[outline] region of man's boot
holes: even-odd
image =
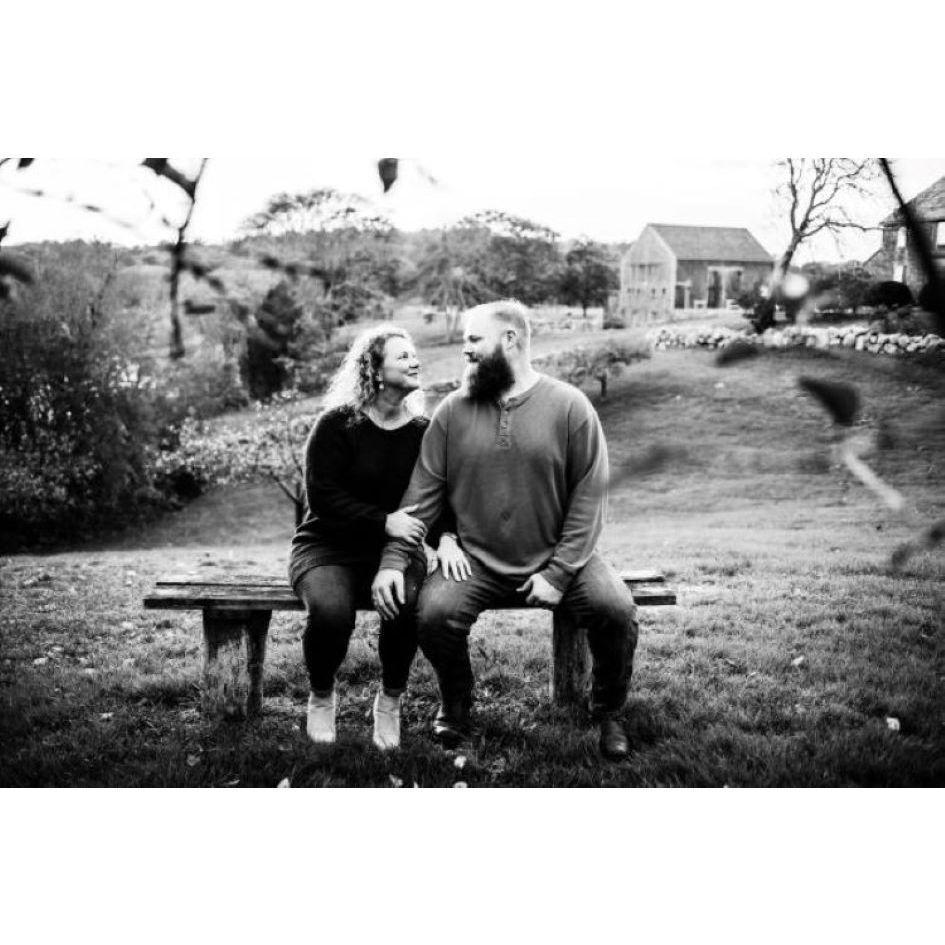
[[[470,694],[457,698],[449,698],[443,697],[434,723],[433,730],[434,739],[443,747],[447,749],[457,748],[471,733],[472,728],[471,719],[471,710],[472,700]]]
[[[600,731],[600,751],[605,759],[617,761],[626,759],[629,754],[629,740],[621,723],[613,715],[605,715],[599,719]]]

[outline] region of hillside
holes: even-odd
[[[945,641],[942,549],[916,556],[899,575],[887,563],[894,547],[913,532],[829,458],[834,435],[820,408],[795,385],[798,373],[852,380],[864,394],[862,431],[882,432],[873,466],[908,497],[917,521],[945,516],[939,471],[945,461],[944,380],[938,371],[851,352],[835,357],[801,350],[773,353],[722,371],[704,351],[659,352],[618,380],[599,412],[608,437],[614,480],[602,548],[615,565],[661,567],[679,590],[679,607],[641,612],[642,629],[626,722],[634,751],[626,764],[600,766],[591,730],[553,708],[548,697],[550,644],[547,614],[520,612],[486,615],[473,634],[480,730],[460,777],[470,785],[716,785],[939,785],[945,784]],[[0,721],[0,771],[5,785],[273,785],[287,777],[293,786],[449,785],[460,779],[452,756],[435,749],[427,732],[436,692],[429,666],[418,658],[407,697],[405,748],[388,759],[370,750],[367,713],[377,677],[376,617],[363,614],[342,678],[341,742],[331,754],[313,752],[298,729],[307,690],[298,642],[301,617],[277,613],[271,630],[263,718],[253,726],[222,726],[201,718],[198,707],[200,616],[144,612],[140,600],[158,574],[194,568],[284,574],[292,510],[274,487],[260,485],[210,493],[164,521],[115,543],[48,556],[22,555],[2,560],[2,688],[5,710]]]

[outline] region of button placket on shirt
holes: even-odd
[[[499,414],[496,438],[496,445],[499,450],[511,450],[511,413],[509,404],[499,404]]]

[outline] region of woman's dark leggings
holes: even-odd
[[[296,582],[295,591],[305,605],[308,616],[303,641],[303,651],[312,691],[325,696],[333,689],[336,674],[346,655],[355,624],[356,609],[370,609],[370,587],[376,572],[375,566],[323,565],[308,570]],[[412,558],[405,575],[405,595],[407,599],[395,621],[381,621],[378,645],[384,689],[391,693],[402,691],[406,686],[411,665],[417,650],[416,615],[416,599],[425,575],[425,563],[418,558]]]

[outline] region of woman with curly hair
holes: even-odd
[[[417,648],[414,604],[425,575],[436,568],[437,556],[426,543],[425,525],[411,515],[413,507],[397,508],[409,481],[429,420],[411,405],[420,388],[419,361],[409,334],[398,326],[386,325],[367,329],[356,338],[328,388],[323,412],[309,437],[305,451],[307,514],[293,538],[289,566],[289,580],[308,613],[302,648],[311,685],[305,730],[313,743],[328,744],[335,742],[337,702],[335,676],[347,653],[357,607],[369,606],[371,584],[386,540],[397,537],[415,544],[415,552],[405,575],[405,601],[395,621],[381,620],[378,648],[382,669],[382,683],[374,702],[374,744],[383,750],[399,747],[401,698]],[[451,534],[441,539],[444,553],[461,555]]]

